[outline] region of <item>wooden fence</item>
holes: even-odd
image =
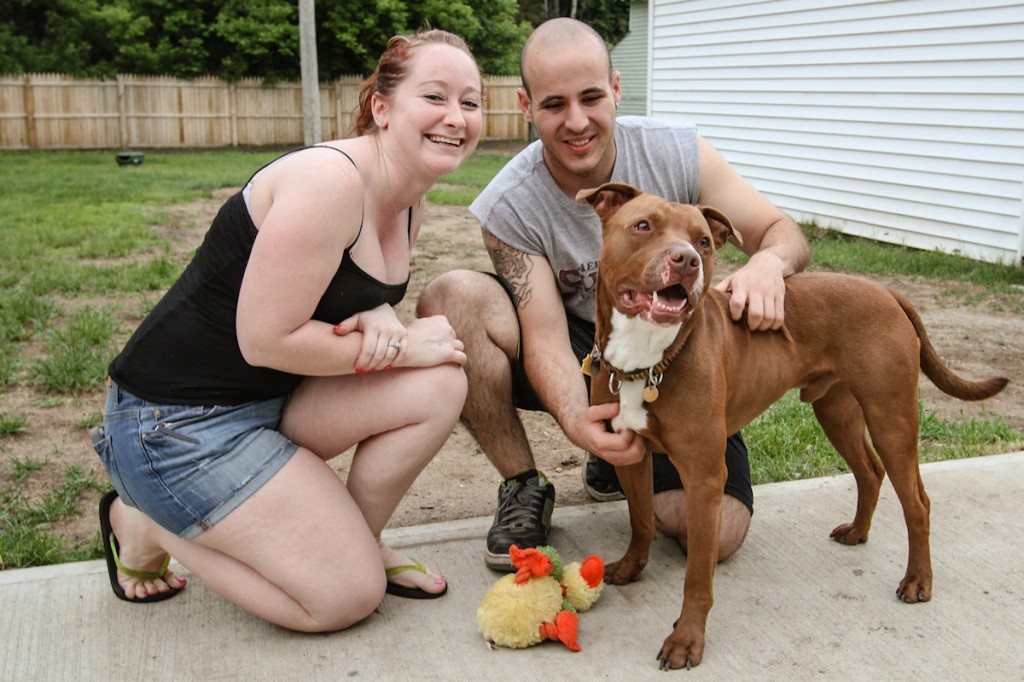
[[[83,80],[59,74],[30,74],[19,76],[0,76],[0,149],[102,149],[300,145],[303,141],[302,84],[293,81],[267,86],[256,78],[230,83],[212,77],[187,80],[164,77],[122,75],[113,80]],[[527,140],[529,131],[519,109],[516,94],[518,77],[485,77],[483,140]],[[321,127],[323,140],[346,136],[358,103],[360,76],[348,76],[320,85]]]

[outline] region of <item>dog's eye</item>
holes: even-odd
[[[706,249],[711,247],[711,241],[709,237],[705,236],[700,239],[699,244],[701,248]]]
[[[651,228],[647,221],[640,221],[632,226],[632,230],[636,232],[649,232]]]

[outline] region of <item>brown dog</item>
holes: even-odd
[[[614,430],[633,429],[643,436],[649,453],[641,463],[616,469],[629,506],[632,537],[624,557],[607,567],[606,581],[621,585],[637,579],[648,560],[648,549],[655,535],[650,451],[666,452],[679,471],[686,493],[687,561],[682,612],[657,655],[662,669],[698,665],[703,656],[706,619],[712,604],[712,586],[726,468],[723,453],[727,435],[739,431],[789,390],[799,387],[801,401],[812,403],[817,420],[854,475],[859,489],[854,521],[835,527],[830,537],[849,546],[865,542],[886,471],[903,506],[909,537],[909,565],[896,593],[907,604],[931,598],[932,578],[929,543],[929,502],[918,469],[918,377],[921,370],[944,392],[965,400],[981,400],[998,393],[1008,382],[1004,377],[973,383],[954,375],[934,352],[917,311],[900,294],[859,277],[818,273],[795,274],[787,279],[785,324],[779,331],[755,332],[729,318],[727,296],[711,289],[714,254],[730,238],[739,243],[727,217],[714,208],[675,204],[623,184],[610,183],[577,195],[591,203],[602,220],[604,244],[599,265],[595,349],[582,368],[592,374],[591,403],[621,402],[620,414],[610,423]]]

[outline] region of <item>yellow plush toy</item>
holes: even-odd
[[[477,613],[478,628],[488,643],[505,648],[526,648],[550,639],[561,642],[572,651],[579,651],[578,634],[578,613],[588,610],[598,599],[603,587],[604,565],[600,557],[593,555],[581,562],[575,562],[563,567],[558,552],[549,546],[521,550],[514,544],[510,550],[510,557],[518,572],[501,577],[485,595]]]

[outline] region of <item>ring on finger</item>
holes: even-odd
[[[398,350],[401,348],[401,342],[398,340],[392,340],[388,342],[388,347]]]

